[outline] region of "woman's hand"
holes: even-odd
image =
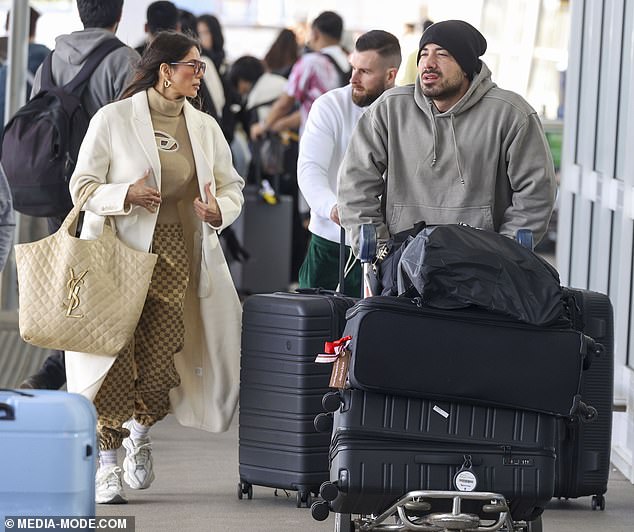
[[[206,183],[204,188],[206,196],[206,203],[199,197],[195,198],[193,205],[196,216],[204,222],[208,223],[216,227],[220,226],[222,223],[222,214],[220,211],[216,198],[212,193],[210,183]]]
[[[149,169],[144,172],[143,176],[131,185],[128,189],[125,200],[125,205],[126,209],[130,205],[137,205],[143,207],[151,213],[155,213],[157,210],[161,202],[161,196],[160,191],[147,185],[146,182],[149,176],[150,171]]]

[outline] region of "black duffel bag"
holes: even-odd
[[[408,238],[401,247],[397,270],[397,294],[420,298],[426,306],[441,309],[455,309],[473,306],[507,315],[526,323],[541,326],[555,323],[564,316],[563,294],[558,273],[548,262],[529,249],[518,244],[515,240],[495,232],[475,228],[465,225],[458,224],[425,227],[413,237]]]

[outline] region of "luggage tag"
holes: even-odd
[[[472,469],[472,457],[469,455],[464,455],[464,462],[461,468],[454,477],[453,482],[458,491],[467,492],[471,492],[475,490],[477,486],[477,478]]]
[[[331,387],[341,389],[345,387],[347,380],[350,362],[351,354],[350,350],[347,348],[342,349],[341,353],[335,361],[331,374],[329,385]]]
[[[317,355],[315,362],[320,363],[330,363],[334,362],[330,380],[329,386],[333,388],[344,388],[347,381],[349,367],[351,354],[348,346],[352,338],[351,336],[347,336],[333,342],[325,342],[325,353]]]

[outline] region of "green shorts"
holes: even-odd
[[[299,288],[321,288],[335,290],[339,281],[339,244],[312,234],[306,256],[299,272]],[[344,293],[350,296],[361,297],[361,284],[362,270],[359,261],[355,259],[354,265],[346,277],[344,284]],[[346,245],[346,260],[348,260],[351,248]]]

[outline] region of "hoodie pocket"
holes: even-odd
[[[462,223],[478,228],[490,230],[494,230],[491,206],[434,207],[421,204],[397,204],[393,205],[388,228],[391,235],[408,229],[420,221],[424,221],[429,225],[451,224]]]

